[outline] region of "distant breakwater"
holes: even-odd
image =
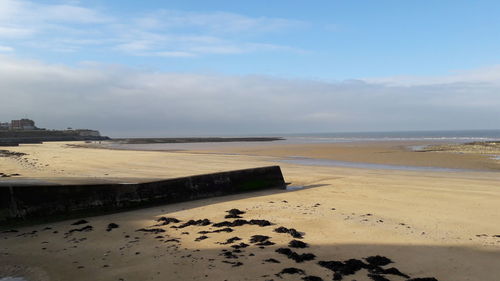
[[[258,142],[275,141],[284,140],[284,138],[278,137],[186,137],[184,138],[115,138],[111,139],[112,142],[116,142],[126,144],[143,144],[166,143],[196,143],[219,142]]]
[[[131,184],[65,185],[36,185],[0,186],[0,226],[33,221],[38,222],[50,221],[86,215],[96,215],[139,207],[172,203],[225,195],[274,188],[285,188],[285,182],[279,165],[255,168],[177,178],[151,182]]]

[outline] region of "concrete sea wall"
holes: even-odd
[[[5,225],[30,220],[42,221],[88,214],[97,214],[144,206],[172,203],[237,193],[274,188],[285,188],[285,182],[279,166],[269,166],[256,168],[200,175],[144,183],[130,184],[69,185],[39,185],[17,186],[0,186],[0,225]]]
[[[78,130],[0,130],[0,146],[16,146],[19,144],[35,144],[44,142],[57,141],[79,141],[90,140],[92,141],[107,140],[110,138],[103,136],[81,135]]]

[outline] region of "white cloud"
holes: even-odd
[[[153,55],[163,57],[192,57],[196,56],[194,53],[178,51],[163,51],[159,52],[153,53]]]
[[[375,83],[379,83],[396,86],[406,86],[429,85],[442,84],[465,83],[493,83],[497,84],[500,83],[500,65],[496,65],[494,66],[486,67],[463,71],[465,70],[455,71],[446,75],[432,76],[399,76],[367,79],[365,80]],[[475,86],[479,88],[479,85]]]
[[[0,120],[8,120],[27,114],[38,121],[39,125],[51,128],[80,127],[96,128],[115,136],[131,136],[135,135],[158,136],[166,135],[233,134],[276,132],[365,131],[382,130],[454,129],[475,128],[498,128],[497,121],[500,110],[499,79],[484,81],[480,83],[470,82],[405,86],[387,85],[359,80],[333,83],[317,81],[285,79],[262,76],[239,76],[167,73],[145,71],[123,67],[87,62],[78,67],[71,67],[17,59],[0,55]]]
[[[106,16],[98,11],[74,5],[44,5],[32,4],[32,9],[38,9],[35,18],[44,21],[56,22],[73,23],[82,23],[86,24],[93,23],[105,23],[113,21],[114,19],[108,16]]]
[[[0,22],[7,22],[23,24],[29,23],[33,24],[36,23],[40,24],[52,22],[77,23],[99,23],[108,22],[113,19],[94,9],[86,8],[77,5],[65,4],[41,4],[29,1],[11,0],[2,0],[0,3]]]
[[[116,49],[121,50],[127,52],[135,52],[133,53],[149,50],[151,49],[154,43],[150,41],[144,40],[138,40],[136,41],[131,41],[126,43],[120,44],[116,46]]]
[[[14,51],[14,48],[7,46],[0,45],[0,52],[9,52]]]
[[[19,45],[25,48],[43,48],[50,51],[76,52],[83,49],[96,48],[121,52],[126,55],[170,57],[174,56],[179,57],[183,54],[192,54],[196,56],[211,54],[239,54],[252,52],[287,51],[300,51],[290,47],[262,42],[260,35],[270,32],[288,31],[307,25],[303,22],[278,18],[252,17],[228,12],[189,12],[170,10],[157,11],[147,14],[131,14],[116,16],[110,11],[86,7],[79,2],[72,1],[61,4],[51,4],[17,0],[1,0],[0,5],[0,39],[13,46]],[[165,55],[171,52],[171,56]]]
[[[190,27],[196,27],[205,30],[218,33],[235,33],[248,32],[252,33],[265,32],[272,32],[281,30],[306,26],[307,24],[301,21],[277,18],[257,17],[250,17],[238,14],[225,12],[211,12],[207,13],[199,12],[189,12],[170,10],[161,10],[139,18],[135,22],[144,28],[161,30],[170,29]]]
[[[189,48],[192,52],[204,54],[237,54],[253,52],[261,50],[272,51],[278,51],[278,50],[291,52],[298,53],[305,53],[301,50],[284,46],[269,44],[250,43],[236,44],[232,44],[228,42],[220,42],[222,43],[203,46],[194,46]]]
[[[9,38],[7,39],[14,38],[21,38],[30,36],[34,34],[36,30],[25,28],[14,27],[0,26],[0,38]]]

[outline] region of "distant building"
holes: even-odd
[[[12,120],[10,124],[10,129],[15,130],[32,130],[36,129],[35,123],[33,120],[27,119],[22,119],[18,120]]]
[[[6,122],[0,122],[0,130],[8,130],[10,127],[10,123]]]
[[[41,131],[46,131],[47,134],[60,134],[66,136],[74,136],[86,138],[97,138],[101,137],[100,132],[96,130],[84,129],[73,129],[69,127],[65,130],[48,130],[41,128],[35,127],[35,121],[28,119],[24,118],[19,120],[13,120],[9,123],[10,122],[0,122],[0,130],[6,131],[37,131],[35,132],[23,132],[26,134],[35,133],[41,133]],[[15,133],[21,133],[17,132]]]
[[[35,122],[29,119],[22,119],[18,120],[13,120],[10,122],[0,122],[0,146],[7,144],[10,145],[16,145],[22,143],[39,143],[49,141],[85,141],[108,140],[110,137],[101,136],[99,131],[96,130],[84,129],[49,130],[36,127]]]

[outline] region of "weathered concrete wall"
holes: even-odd
[[[5,186],[0,186],[0,226],[18,221],[38,219],[43,220],[49,218],[65,217],[73,215],[90,213],[95,214],[149,205],[171,203],[223,195],[264,189],[285,187],[285,183],[279,166],[255,168],[171,179],[146,183],[134,184],[69,185]]]
[[[53,141],[71,141],[94,140],[108,140],[108,137],[98,136],[84,136],[80,135],[78,131],[72,130],[0,130],[0,145],[5,146],[5,144],[18,144],[39,143]]]

